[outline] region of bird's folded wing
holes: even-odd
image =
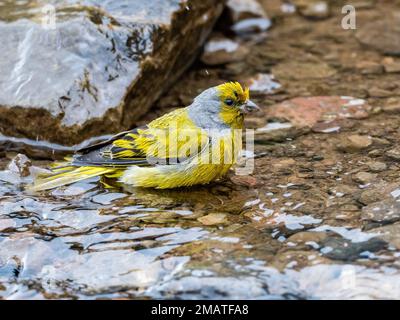
[[[209,136],[197,128],[164,128],[160,129],[147,127],[124,132],[117,135],[107,141],[82,149],[73,157],[72,164],[74,166],[126,167],[131,165],[148,166],[152,166],[156,164],[170,164],[179,162],[187,161],[195,156],[205,148],[209,143]]]

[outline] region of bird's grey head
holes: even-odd
[[[254,103],[249,100],[249,93],[248,89],[244,89],[238,82],[229,82],[218,86],[212,87],[199,94],[188,108],[189,116],[196,125],[204,129],[222,129],[231,127],[221,118],[221,112],[235,112],[239,114],[247,113],[254,110],[259,109]]]

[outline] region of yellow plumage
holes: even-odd
[[[110,140],[100,144],[83,149],[71,159],[52,168],[52,173],[38,178],[32,188],[37,191],[49,189],[97,176],[117,177],[121,182],[140,187],[167,188],[173,188],[208,183],[223,176],[235,162],[241,149],[241,132],[237,130],[243,128],[243,108],[248,102],[249,94],[248,89],[243,89],[239,83],[227,83],[207,90],[194,99],[193,104],[185,108],[175,110],[151,122],[145,127],[121,133]]]

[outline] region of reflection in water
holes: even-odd
[[[1,172],[0,195],[0,297],[12,299],[25,298],[37,299],[60,298],[202,298],[244,298],[271,299],[294,298],[399,298],[400,275],[394,267],[385,266],[400,254],[387,246],[368,246],[372,236],[357,229],[332,227],[310,215],[276,214],[271,215],[272,226],[267,223],[267,229],[260,228],[240,212],[260,206],[260,201],[254,201],[254,191],[237,191],[225,186],[199,187],[185,190],[165,191],[131,189],[127,187],[101,188],[96,178],[40,194],[27,194],[20,183],[29,181],[29,177],[13,181],[8,170]],[[211,217],[218,217],[223,213],[223,221],[210,223]],[[339,264],[349,260],[347,255],[351,255],[352,264]],[[352,242],[359,246],[353,249]],[[200,219],[207,215],[209,219]]]

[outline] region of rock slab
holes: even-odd
[[[3,135],[50,141],[68,145],[72,145],[92,136],[129,129],[139,117],[148,111],[152,104],[171,85],[190,63],[223,9],[224,1],[210,0],[122,0],[118,1],[82,0],[59,0],[49,1],[39,0],[32,3],[27,1],[7,2],[3,5],[0,14],[0,41],[2,45],[2,58],[0,62],[0,131]]]

